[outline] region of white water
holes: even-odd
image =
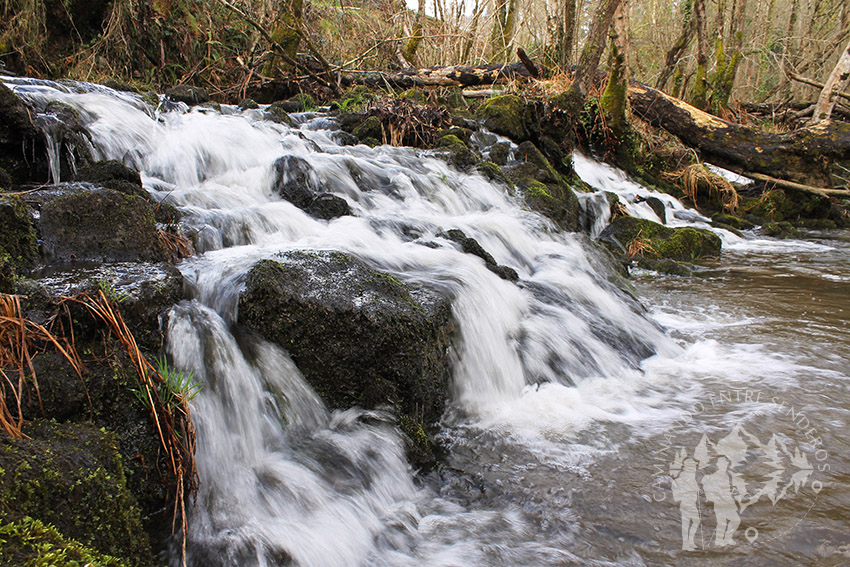
[[[59,89],[48,83],[10,84],[31,101],[59,100],[82,110],[99,159],[120,159],[140,170],[149,192],[182,208],[186,229],[197,233],[199,255],[180,264],[193,298],[172,310],[168,328],[169,351],[177,366],[192,370],[205,386],[194,407],[201,488],[191,519],[189,550],[192,565],[283,565],[290,557],[299,565],[376,565],[609,564],[575,548],[577,519],[557,487],[586,476],[595,459],[616,453],[629,436],[608,431],[622,427],[643,438],[662,433],[717,381],[728,383],[760,377],[767,366],[775,376],[795,378],[797,363],[763,351],[731,348],[713,341],[675,342],[644,314],[639,304],[606,280],[605,270],[583,236],[564,234],[480,176],[459,173],[421,151],[398,148],[339,147],[333,140],[332,120],[306,117],[300,130],[262,121],[262,112],[225,108],[223,114],[199,109],[155,113],[134,96],[86,87]],[[264,341],[236,339],[232,329],[241,279],[255,261],[289,249],[334,249],[349,252],[375,267],[454,295],[453,312],[459,324],[451,408],[445,418],[445,436],[458,462],[495,471],[509,468],[518,493],[500,484],[476,492],[474,479],[447,474],[448,483],[416,483],[404,459],[402,440],[388,417],[357,411],[329,412],[306,384],[284,351]],[[320,222],[271,193],[272,163],[284,154],[302,157],[312,165],[319,185],[349,201],[355,216]],[[655,219],[652,209],[632,197],[650,193],[606,166],[576,155],[576,169],[591,186],[619,193],[633,215]],[[498,279],[477,257],[464,254],[436,234],[458,227],[521,277],[518,285]],[[705,221],[670,196],[652,194],[666,202],[672,226]],[[746,239],[719,230],[726,245],[744,248],[824,246]],[[657,312],[654,319],[674,326],[704,325],[692,317],[683,322]],[[634,550],[617,555],[617,563],[644,564]],[[500,502],[497,493],[529,495],[534,509],[520,497]],[[545,470],[550,479],[528,483]]]

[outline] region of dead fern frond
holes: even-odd
[[[657,254],[651,242],[648,238],[642,236],[642,231],[641,229],[632,241],[627,246],[627,253],[630,258],[638,256],[646,257],[647,256],[656,256]]]
[[[700,187],[706,188],[710,194],[719,194],[725,210],[734,213],[739,207],[739,195],[733,185],[724,177],[710,170],[703,163],[695,163],[676,171],[663,173],[662,177],[681,186],[685,194],[693,203],[695,207],[699,207],[697,197]]]
[[[193,256],[195,252],[192,242],[182,231],[177,225],[168,225],[165,229],[157,227],[157,232],[159,240],[167,252],[171,262],[176,262],[180,259]]]
[[[0,294],[0,374],[4,378],[0,388],[0,426],[9,435],[15,438],[22,438],[23,413],[22,406],[24,392],[28,375],[41,407],[41,400],[36,373],[32,363],[32,357],[37,353],[52,348],[67,360],[80,377],[84,368],[71,341],[55,335],[43,326],[24,317],[21,308],[21,296],[8,294]],[[8,406],[11,401],[14,410]]]

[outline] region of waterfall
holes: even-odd
[[[560,564],[574,562],[569,516],[537,523],[528,519],[522,506],[497,500],[498,487],[478,488],[464,476],[451,477],[466,488],[445,492],[430,481],[417,482],[405,461],[403,443],[388,414],[358,410],[330,411],[313,392],[283,348],[255,337],[242,335],[235,326],[238,298],[246,271],[257,261],[287,250],[341,250],[405,281],[441,289],[453,297],[452,311],[458,325],[450,407],[442,426],[460,451],[474,439],[482,443],[482,451],[545,454],[553,474],[581,474],[581,462],[612,447],[585,440],[564,451],[562,439],[580,439],[591,424],[641,424],[662,429],[679,410],[661,403],[676,372],[712,355],[683,348],[646,314],[639,302],[612,282],[615,278],[587,236],[560,232],[550,221],[529,210],[505,188],[476,174],[458,172],[426,151],[407,148],[339,145],[334,120],[320,114],[297,114],[295,127],[264,121],[262,110],[148,107],[138,96],[80,83],[68,88],[47,82],[2,79],[38,109],[55,100],[79,109],[97,159],[117,159],[140,170],[145,188],[157,199],[175,204],[183,213],[186,230],[196,233],[198,255],[179,264],[191,297],[172,309],[168,323],[168,351],[177,367],[191,371],[204,386],[194,405],[200,490],[190,516],[189,557],[191,565],[435,565]],[[354,215],[319,221],[273,193],[273,163],[284,155],[304,159],[312,168],[313,183],[348,202]],[[478,257],[463,253],[440,234],[457,228],[476,240],[501,264],[517,270],[518,284],[499,279]],[[649,192],[585,157],[576,155],[576,170],[593,186],[623,194]],[[672,225],[706,222],[672,197],[655,195],[671,210]],[[582,198],[596,220],[592,236],[604,227],[607,200],[602,192]],[[649,206],[628,200],[633,215],[657,219]],[[525,462],[515,466],[531,479],[538,474]],[[50,143],[53,172],[58,178],[57,149]],[[458,493],[481,493],[480,500],[458,498]]]

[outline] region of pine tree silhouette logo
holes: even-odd
[[[807,456],[798,446],[791,447],[774,434],[765,444],[737,424],[729,434],[714,443],[705,434],[690,455],[685,449],[678,450],[670,466],[671,486],[674,500],[679,504],[682,526],[682,549],[688,551],[698,550],[696,539],[704,518],[709,519],[709,507],[714,517],[715,530],[711,543],[716,547],[723,548],[736,544],[734,537],[741,523],[743,512],[764,498],[774,506],[788,495],[789,489],[797,493],[807,486],[815,470]],[[743,535],[751,544],[759,537],[756,527],[748,527]],[[822,482],[813,479],[809,485],[816,495],[823,487]],[[704,501],[708,506],[700,506]]]

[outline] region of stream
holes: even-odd
[[[263,120],[262,110],[148,107],[138,96],[93,85],[1,77],[8,86],[38,109],[53,99],[75,107],[82,115],[96,159],[118,159],[140,171],[147,191],[178,206],[187,231],[195,233],[198,255],[180,262],[188,297],[170,312],[167,331],[169,355],[205,385],[193,403],[200,488],[190,520],[188,563],[194,566],[221,566],[756,565],[844,565],[850,563],[850,392],[850,231],[808,232],[804,240],[780,240],[716,230],[723,241],[722,258],[703,262],[696,276],[684,278],[636,270],[626,292],[618,288],[588,236],[564,233],[485,177],[457,172],[425,150],[339,145],[334,119],[319,113],[294,114],[295,128]],[[247,270],[257,261],[290,250],[342,250],[400,279],[449,292],[458,326],[450,405],[442,420],[440,438],[446,450],[444,467],[417,477],[406,463],[402,436],[382,412],[327,410],[280,346],[240,334],[235,324],[238,296]],[[306,159],[321,189],[347,199],[354,215],[319,221],[272,193],[272,164],[283,155]],[[576,170],[594,188],[619,193],[633,215],[654,219],[656,214],[633,196],[652,194],[613,168],[576,154]],[[462,253],[439,233],[456,227],[477,240],[498,262],[519,272],[517,285],[500,279],[477,257]],[[706,226],[703,218],[668,195],[654,194],[665,203],[671,226]],[[582,197],[587,208],[606,200],[598,193]]]

